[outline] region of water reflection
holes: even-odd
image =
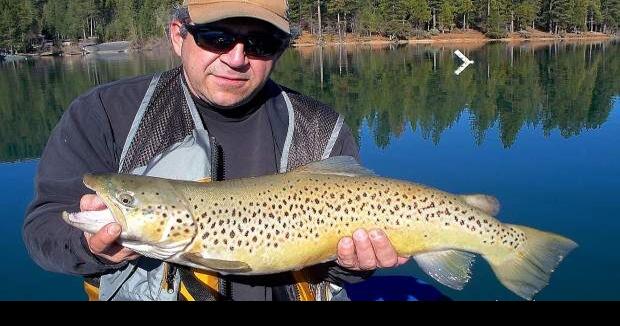
[[[59,58],[44,58],[26,61],[0,64],[0,162],[20,160],[39,157],[50,133],[64,111],[77,96],[96,85],[127,77],[164,70],[173,67],[176,63],[171,55],[145,55],[135,56],[124,54],[101,56],[82,56]]]
[[[405,46],[302,48],[290,50],[283,56],[274,77],[277,81],[332,105],[344,116],[356,135],[366,120],[372,129],[376,144],[382,148],[388,146],[392,138],[401,135],[407,125],[435,144],[439,143],[443,133],[457,122],[466,109],[471,113],[471,129],[475,143],[483,143],[488,130],[495,126],[499,127],[501,140],[506,149],[516,143],[519,131],[528,126],[540,127],[546,135],[557,129],[565,137],[577,136],[584,130],[598,128],[607,120],[612,107],[612,98],[620,93],[620,44],[603,42],[584,44],[553,43],[547,44],[526,43],[519,45],[494,44],[441,47],[426,45]],[[50,132],[63,112],[74,98],[93,86],[128,76],[133,76],[169,69],[178,63],[170,54],[123,55],[91,56],[4,63],[0,67],[0,161],[15,161],[39,156]],[[462,64],[453,52],[457,47],[475,62],[457,77],[453,72]]]
[[[501,43],[484,46],[470,45],[440,48],[426,45],[399,47],[383,47],[372,49],[366,47],[319,49],[300,49],[284,57],[275,78],[287,85],[294,85],[303,92],[309,93],[334,106],[345,115],[353,130],[357,130],[365,120],[370,122],[377,145],[383,148],[389,144],[392,137],[400,135],[408,123],[426,139],[439,143],[442,133],[451,127],[467,109],[472,115],[471,127],[476,143],[481,144],[488,130],[495,125],[499,126],[501,140],[506,149],[516,143],[518,132],[527,126],[541,127],[546,136],[556,128],[565,137],[578,135],[584,130],[600,127],[607,119],[612,108],[612,98],[620,92],[620,45],[611,43],[569,44],[565,43],[508,45]],[[452,53],[458,48],[476,62],[458,76],[453,74],[461,63]]]

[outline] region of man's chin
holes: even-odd
[[[219,109],[230,109],[238,107],[246,104],[250,102],[255,95],[256,94],[241,95],[237,92],[233,93],[225,93],[219,94],[211,99],[206,99],[206,102],[215,107]]]

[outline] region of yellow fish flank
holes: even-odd
[[[523,226],[503,224],[494,217],[500,209],[497,200],[485,195],[459,196],[414,183],[378,177],[362,167],[351,157],[337,157],[307,165],[285,174],[209,183],[178,181],[149,177],[113,174],[84,176],[85,184],[103,198],[110,210],[62,215],[65,221],[87,232],[94,232],[110,222],[116,221],[122,225],[121,244],[144,255],[171,262],[226,274],[260,275],[295,270],[335,259],[338,241],[344,236],[349,236],[359,228],[378,228],[385,231],[400,256],[412,256],[421,268],[440,283],[461,290],[470,277],[470,268],[476,253],[488,261],[501,283],[520,296],[530,299],[548,283],[550,275],[563,258],[577,245],[569,239]]]

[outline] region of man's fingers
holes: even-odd
[[[111,223],[102,228],[99,232],[87,238],[88,243],[91,251],[95,254],[107,254],[108,249],[114,244],[120,235],[121,231],[121,226],[116,223]]]
[[[410,257],[398,257],[398,261],[396,266],[400,266],[406,264],[410,259]]]
[[[354,241],[350,237],[346,237],[341,239],[338,245],[338,264],[343,267],[350,269],[354,269],[357,268],[357,257],[355,252]]]
[[[365,270],[369,270],[376,269],[377,265],[376,257],[370,239],[366,230],[360,229],[355,231],[353,237],[355,245],[356,254],[358,259],[360,269]]]
[[[120,250],[114,255],[112,255],[113,261],[121,262],[122,261],[127,261],[136,259],[141,256],[133,251],[133,250],[122,247],[119,244]]]
[[[107,207],[101,198],[96,195],[85,195],[81,198],[80,203],[80,210],[83,211],[94,211],[103,210],[107,208]]]
[[[373,246],[378,266],[379,267],[393,267],[397,266],[398,261],[398,257],[396,252],[391,243],[383,231],[376,229],[370,232],[370,237],[372,246]]]

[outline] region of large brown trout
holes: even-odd
[[[352,157],[337,157],[313,163],[285,174],[216,182],[185,182],[151,177],[115,174],[86,175],[83,182],[104,200],[109,209],[100,212],[64,213],[63,218],[71,225],[92,233],[114,220],[122,225],[121,244],[143,255],[170,262],[227,274],[259,275],[295,270],[336,259],[338,240],[360,228],[384,230],[400,256],[412,256],[422,269],[441,284],[460,290],[470,278],[470,268],[476,253],[488,261],[501,283],[523,298],[530,299],[548,283],[550,275],[563,258],[578,245],[569,239],[523,226],[504,224],[493,217],[499,211],[498,203],[492,197],[481,195],[459,196],[414,183],[378,177],[361,166]]]

